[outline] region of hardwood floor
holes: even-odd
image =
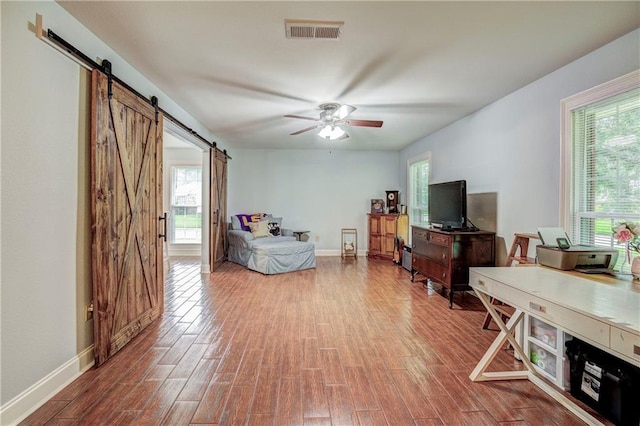
[[[473,383],[467,377],[497,333],[481,329],[485,311],[478,300],[471,295],[456,294],[453,311],[448,308],[448,299],[419,283],[411,283],[409,272],[387,261],[341,259],[337,257],[319,257],[316,269],[268,277],[228,262],[212,275],[200,275],[198,262],[185,259],[174,261],[166,274],[166,308],[163,317],[101,367],[86,372],[26,419],[22,424],[118,424],[323,425],[576,425],[582,422],[528,381]],[[494,370],[522,368],[506,348],[493,363]]]

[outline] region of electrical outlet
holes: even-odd
[[[319,234],[318,236],[317,234],[315,237],[315,242],[319,242],[320,238]]]
[[[92,303],[90,304],[85,306],[85,321],[89,321],[89,320],[93,319],[93,305]]]

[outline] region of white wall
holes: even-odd
[[[1,13],[2,95],[0,227],[1,231],[0,275],[2,292],[1,309],[0,424],[10,424],[85,366],[90,358],[86,350],[92,346],[92,321],[84,322],[83,306],[91,300],[90,255],[88,133],[88,73],[71,60],[36,38],[33,29],[36,13],[43,14],[45,27],[50,28],[90,56],[110,59],[114,73],[142,93],[155,94],[164,108],[208,139],[215,140],[210,133],[88,31],[54,2],[0,2]]]
[[[328,150],[235,150],[230,154],[233,158],[228,165],[228,216],[241,213],[265,212],[284,217],[282,227],[291,229],[310,230],[310,241],[316,244],[316,254],[340,254],[341,228],[355,227],[358,231],[359,252],[365,253],[367,246],[367,214],[370,210],[370,199],[375,198],[385,198],[385,190],[400,189],[398,152],[368,151],[332,151]]]
[[[443,129],[405,148],[400,155],[402,188],[406,188],[406,163],[408,159],[426,151],[431,151],[432,182],[466,179],[469,193],[498,192],[498,214],[497,233],[506,240],[506,247],[510,247],[515,232],[536,232],[539,226],[559,226],[560,152],[560,100],[640,68],[640,30],[636,30],[532,83]]]

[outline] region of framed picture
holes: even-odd
[[[382,199],[371,199],[371,213],[383,213],[385,205],[385,201]]]

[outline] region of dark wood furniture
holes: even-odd
[[[368,239],[368,248],[367,257],[389,260],[393,259],[396,236],[402,238],[407,242],[409,229],[408,222],[408,215],[396,214],[382,214],[372,213],[368,215],[368,228],[369,232]]]
[[[487,231],[445,231],[412,226],[412,282],[416,276],[421,275],[449,290],[449,304],[452,308],[454,291],[458,290],[470,290],[469,284],[469,266],[495,266],[495,233]]]

